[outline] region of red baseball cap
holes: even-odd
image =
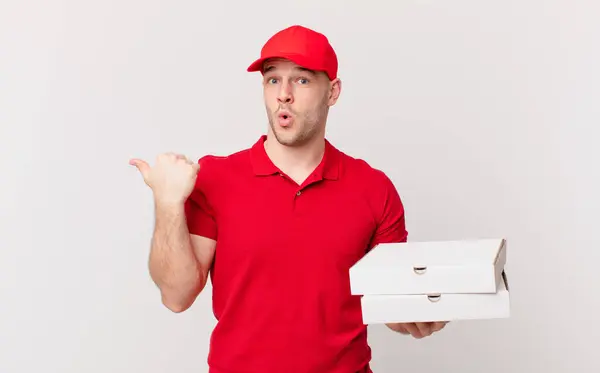
[[[263,63],[270,58],[282,58],[287,59],[305,68],[316,71],[322,71],[326,73],[331,81],[337,77],[338,63],[336,54],[325,35],[305,27],[298,25],[294,25],[278,32],[271,37],[265,44],[261,50],[261,56],[247,68],[247,72],[262,71]]]

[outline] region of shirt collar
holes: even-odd
[[[276,175],[281,172],[268,156],[264,147],[264,143],[267,139],[267,135],[262,135],[256,143],[250,148],[250,153],[252,165],[255,175],[262,176]],[[340,155],[340,151],[333,146],[329,141],[325,139],[325,150],[323,158],[313,173],[315,178],[320,179],[337,180],[339,176]]]

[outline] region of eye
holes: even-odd
[[[308,79],[304,78],[299,78],[298,81],[301,84],[308,84],[309,80],[308,82]]]
[[[278,81],[277,80],[276,78],[269,78],[268,80],[267,78],[267,83],[270,84],[274,84]]]

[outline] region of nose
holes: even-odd
[[[293,95],[291,89],[291,87],[287,82],[282,84],[277,98],[279,103],[282,104],[291,104],[293,101]]]

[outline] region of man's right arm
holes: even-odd
[[[190,234],[186,220],[185,208],[184,204],[165,205],[157,203],[155,207],[156,222],[151,245],[151,251],[149,261],[149,268],[151,277],[160,290],[163,304],[172,311],[178,313],[187,310],[193,303],[206,284],[214,256],[216,244],[215,240],[197,235]]]
[[[155,165],[151,167],[146,161],[136,158],[131,159],[129,163],[138,168],[145,182],[153,190],[155,211],[155,226],[152,238],[149,260],[149,268],[151,277],[160,290],[163,304],[174,312],[183,312],[191,306],[206,284],[215,253],[217,234],[216,221],[201,186],[205,186],[211,178],[198,179],[201,160],[195,162],[188,160],[185,156],[172,153],[159,154]]]

